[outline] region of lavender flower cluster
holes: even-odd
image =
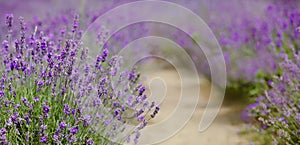
[[[93,64],[89,64],[88,50],[81,41],[82,31],[80,29],[79,16],[75,15],[70,19],[70,14],[67,13],[52,17],[48,16],[46,20],[37,19],[26,23],[22,17],[17,20],[15,20],[12,14],[7,14],[5,24],[2,28],[7,31],[6,37],[1,37],[2,41],[0,57],[1,64],[0,73],[0,126],[1,130],[0,135],[0,144],[7,144],[115,144],[130,141],[133,135],[133,142],[136,144],[140,135],[139,130],[143,129],[147,124],[150,118],[154,118],[160,108],[153,102],[149,102],[145,93],[145,88],[142,84],[138,82],[140,76],[133,67],[126,70],[119,70],[120,60],[118,56],[110,54],[109,47],[100,51],[97,60],[93,60]],[[112,85],[114,79],[118,79],[117,84]],[[15,21],[20,23],[15,26]]]
[[[251,117],[255,118],[258,122],[263,130],[267,130],[274,139],[274,144],[280,143],[281,144],[299,144],[300,142],[300,104],[300,95],[299,91],[300,87],[300,58],[299,53],[297,50],[291,58],[287,55],[283,55],[284,61],[280,63],[280,67],[282,70],[282,75],[274,77],[274,79],[268,82],[271,88],[262,95],[256,99],[255,103],[248,106],[248,111]]]

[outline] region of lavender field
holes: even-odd
[[[0,144],[7,145],[51,144],[83,145],[93,145],[142,144],[183,145],[300,145],[300,57],[299,52],[300,40],[300,0],[225,0],[113,0],[109,1],[85,0],[1,0],[0,5],[0,129]]]

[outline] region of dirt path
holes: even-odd
[[[165,141],[158,143],[160,145],[247,145],[247,141],[239,136],[238,133],[240,131],[242,124],[239,119],[240,111],[237,106],[222,106],[219,113],[217,117],[210,127],[205,131],[201,133],[198,130],[200,120],[205,108],[206,103],[208,99],[210,87],[210,82],[204,79],[202,77],[200,81],[201,87],[201,91],[199,100],[198,105],[194,113],[191,118],[188,122],[184,127],[172,137]],[[155,94],[155,89],[162,90],[163,85],[159,78],[162,79],[167,87],[164,100],[161,104],[161,110],[158,115],[156,119],[152,120],[152,121],[149,127],[152,125],[156,125],[162,122],[171,115],[177,104],[180,98],[180,79],[178,73],[173,69],[161,69],[159,70],[145,71],[149,74],[146,74],[148,82],[152,80],[150,87],[153,94]],[[164,128],[162,127],[151,132],[142,132],[141,142],[152,140],[157,137],[162,132],[166,132],[172,128]],[[188,88],[199,87],[199,85],[195,84],[191,84]],[[184,101],[193,101],[188,98],[184,98]],[[186,109],[190,109],[187,104]],[[179,113],[178,116],[185,115]]]

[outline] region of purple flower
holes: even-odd
[[[6,134],[6,132],[7,132],[5,128],[2,128],[0,131],[1,136],[2,135]]]
[[[154,112],[150,115],[152,119],[153,118],[154,118],[160,109],[160,107],[158,106],[156,106]]]
[[[70,111],[69,105],[68,104],[64,104],[64,112],[66,115],[70,115],[71,112]]]
[[[58,142],[59,138],[59,136],[55,134],[54,136],[53,134],[53,139],[54,141]]]
[[[74,136],[67,138],[69,142],[70,143],[74,143],[76,141],[76,137]]]
[[[88,116],[84,118],[84,122],[83,126],[86,127],[90,125],[91,123],[91,118],[89,114]]]
[[[41,143],[46,143],[48,139],[48,137],[46,136],[42,136],[40,140]]]
[[[86,143],[88,145],[93,145],[94,143],[93,138],[92,140],[91,138],[87,140]]]
[[[13,19],[13,14],[6,14],[6,24],[8,28],[11,28],[12,27]]]
[[[14,108],[17,109],[21,106],[20,104],[16,104]]]
[[[45,117],[48,117],[48,114],[50,110],[50,106],[49,106],[45,103],[43,103],[43,112]]]
[[[75,109],[72,109],[71,113],[73,114],[71,115],[75,115],[76,112]]]
[[[247,106],[249,107],[246,108],[251,109],[255,108],[261,104],[258,103],[253,103]]]
[[[41,125],[40,127],[42,131],[45,131],[47,129],[47,125]]]
[[[139,134],[141,133],[137,131],[134,139],[134,143],[137,144],[138,143],[138,139],[139,139],[141,134]]]
[[[59,125],[59,126],[61,130],[65,128],[67,125],[65,122],[61,122]]]
[[[25,121],[26,119],[26,124],[29,125],[30,123],[29,115],[27,114],[25,114],[24,117]]]
[[[79,26],[79,21],[78,23],[79,19],[79,15],[75,15],[74,18],[73,27],[72,32],[74,33],[76,31]]]
[[[110,121],[112,120],[108,119],[106,120],[105,121],[105,125],[108,125],[112,122]]]
[[[0,90],[0,98],[4,96],[4,92]]]
[[[40,87],[42,87],[44,84],[44,82],[42,81],[40,81],[36,84]]]
[[[139,95],[141,95],[145,92],[146,88],[143,86],[139,88]]]
[[[109,52],[108,49],[104,49],[101,56],[102,60],[100,61],[104,62],[106,60],[106,56],[107,57]]]
[[[139,130],[143,129],[148,123],[147,120],[144,119],[143,121],[138,127]]]
[[[116,116],[120,114],[121,112],[122,111],[118,108],[116,109],[115,110],[115,114],[114,115]]]
[[[139,74],[136,74],[135,70],[134,72],[134,68],[128,75],[128,80],[133,81],[131,82],[136,82],[139,77]]]
[[[143,121],[146,119],[142,116],[138,116],[138,121],[142,122]]]
[[[19,114],[20,113],[16,112],[10,117],[12,121],[14,124],[18,124],[19,123],[18,116],[19,118]]]
[[[121,115],[117,115],[117,120],[120,120],[118,121],[122,120],[122,116]]]
[[[79,130],[78,126],[73,126],[75,127],[71,127],[69,130],[71,135],[72,135],[76,134]]]
[[[12,119],[10,117],[6,122],[7,127],[8,126],[11,126],[12,124]]]
[[[44,113],[48,113],[50,110],[50,106],[46,105],[43,105],[43,109]]]
[[[21,99],[23,103],[27,106],[29,106],[29,103],[27,99],[23,97]]]
[[[39,99],[36,95],[36,97],[34,97],[34,101],[37,102],[39,101]]]

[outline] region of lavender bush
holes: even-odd
[[[145,127],[149,119],[154,117],[160,109],[154,103],[147,101],[147,97],[144,93],[146,88],[138,82],[139,74],[133,69],[119,71],[119,65],[121,60],[117,56],[111,55],[108,48],[101,50],[96,60],[92,60],[93,64],[87,63],[89,58],[87,55],[88,48],[85,48],[81,40],[82,31],[79,24],[79,15],[70,18],[69,13],[48,18],[42,21],[38,19],[27,23],[20,16],[19,20],[14,19],[12,14],[6,15],[5,26],[1,29],[7,31],[7,35],[1,38],[2,43],[0,57],[1,64],[0,75],[0,105],[1,111],[0,126],[1,130],[0,135],[0,144],[115,144],[132,140],[136,144],[140,135],[139,131]],[[117,78],[117,84],[112,85],[112,80]],[[15,22],[19,22],[18,29]]]
[[[229,88],[238,90],[237,96],[243,95],[254,96],[255,101],[249,105],[242,115],[244,120],[257,126],[260,132],[260,136],[264,136],[267,139],[273,139],[274,144],[300,144],[299,135],[300,137],[300,123],[299,112],[300,108],[299,104],[300,99],[299,92],[300,81],[299,76],[300,69],[299,48],[299,33],[300,19],[299,2],[292,0],[281,0],[277,1],[267,1],[261,4],[265,7],[258,14],[258,15],[247,11],[247,7],[240,1],[240,7],[231,7],[229,13],[225,13],[226,17],[217,17],[210,22],[213,29],[218,35],[219,40],[225,52],[225,58],[227,62],[227,67],[230,81]],[[218,11],[224,11],[223,7]],[[243,6],[243,10],[239,9]],[[234,94],[229,92],[229,95]]]
[[[283,73],[279,76],[274,76],[273,80],[268,82],[271,88],[262,95],[256,99],[256,102],[248,106],[248,111],[250,112],[251,116],[255,118],[261,126],[262,129],[267,131],[274,139],[274,144],[278,143],[281,144],[299,144],[300,142],[299,136],[300,136],[300,98],[299,90],[300,82],[300,74],[299,76],[300,68],[300,57],[297,50],[291,59],[288,55],[284,54],[284,61],[279,65]]]

